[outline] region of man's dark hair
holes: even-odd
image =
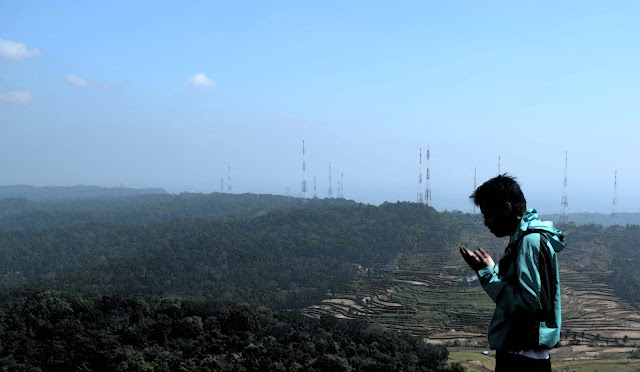
[[[513,211],[519,216],[523,216],[526,210],[526,200],[522,191],[515,177],[508,176],[506,173],[488,180],[476,189],[470,197],[476,205],[482,208],[484,207],[497,206],[505,202],[510,202]]]

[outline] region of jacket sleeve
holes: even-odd
[[[515,260],[516,272],[516,278],[507,278],[506,273],[501,277],[498,276],[498,266],[491,267],[487,266],[477,272],[481,285],[487,293],[497,305],[502,308],[505,314],[520,312],[534,313],[541,310],[540,296],[541,284],[540,276],[537,265],[537,259],[540,248],[539,243],[540,239],[538,234],[531,234],[524,238],[520,243],[517,256]]]

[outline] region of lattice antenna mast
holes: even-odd
[[[313,180],[313,184],[314,194],[313,198],[317,198],[317,191],[316,176],[314,176]]]
[[[568,224],[568,206],[567,185],[568,163],[568,153],[566,150],[565,155],[565,162],[563,195],[561,201],[561,208],[562,212],[560,220],[560,224]]]
[[[330,198],[332,198],[332,193],[333,195],[332,188],[332,177],[331,166],[331,162],[329,162],[329,179],[328,196]]]
[[[424,201],[423,199],[422,188],[422,158],[421,149],[420,147],[419,158],[419,171],[418,186],[417,203],[421,203],[421,205]]]
[[[475,166],[474,168],[474,193],[477,188],[477,180],[476,175],[477,177],[477,170]],[[477,204],[473,203],[473,214],[476,214],[476,205]]]
[[[501,163],[500,165],[501,161],[500,156],[498,158],[498,175],[502,174],[501,173]]]
[[[340,198],[344,198],[344,175],[342,171],[341,173],[340,190]]]
[[[616,223],[617,215],[617,209],[616,211],[617,203],[617,169],[614,174],[614,191],[613,195],[612,212],[612,219],[614,224]]]
[[[427,148],[426,159],[427,164],[426,177],[426,186],[424,202],[425,202],[427,206],[431,206],[431,200],[430,175],[430,155],[429,144]]]
[[[307,190],[306,169],[306,163],[305,144],[303,139],[302,154],[303,152],[302,172],[302,176],[303,176],[301,188],[302,190],[303,202],[307,203],[307,198],[306,194]]]
[[[229,162],[228,167],[228,177],[227,190],[230,194],[232,192],[231,175],[231,167]]]
[[[224,190],[223,178],[221,178],[220,181],[220,191],[221,193],[225,191]]]

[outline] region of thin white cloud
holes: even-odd
[[[27,58],[39,56],[41,52],[36,48],[28,48],[25,44],[13,42],[5,39],[0,39],[0,57],[12,61],[16,61]]]
[[[78,87],[86,87],[89,85],[89,81],[85,79],[72,75],[66,75],[66,80],[71,84]]]
[[[0,94],[0,100],[8,103],[21,104],[25,104],[30,103],[33,99],[31,92],[27,90],[23,91],[11,91],[4,93]]]
[[[192,85],[201,86],[211,86],[215,85],[215,81],[209,78],[203,73],[198,73],[190,78],[189,81]]]

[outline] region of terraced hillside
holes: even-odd
[[[400,331],[408,331],[413,334],[431,338],[435,336],[441,338],[467,338],[480,337],[490,321],[493,306],[475,280],[458,274],[463,268],[450,254],[434,253],[400,254],[394,263],[398,269],[386,271],[376,268],[367,270],[359,276],[349,292],[341,293],[326,299],[320,304],[306,308],[305,313],[311,316],[319,316],[325,314],[348,318],[363,317],[392,329]]]
[[[479,285],[477,279],[456,253],[428,253],[400,254],[387,271],[377,267],[362,270],[355,283],[349,290],[327,298],[322,303],[305,308],[305,314],[316,317],[326,314],[344,318],[364,318],[394,330],[405,331],[427,338],[434,342],[456,340],[460,343],[471,341],[481,345],[485,339],[484,335],[491,318],[494,305]],[[613,294],[613,288],[607,284],[611,273],[607,268],[607,260],[589,262],[573,257],[585,253],[577,250],[560,259],[563,299],[563,344],[610,345],[634,344],[640,342],[640,314],[627,302]],[[595,252],[589,251],[589,258]]]

